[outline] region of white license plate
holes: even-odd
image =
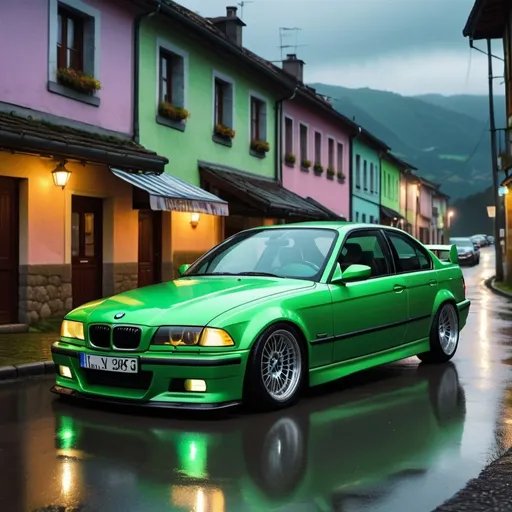
[[[89,369],[123,373],[138,373],[138,358],[122,358],[106,356],[91,355],[80,353],[80,367]]]

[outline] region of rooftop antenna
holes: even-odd
[[[252,0],[242,0],[236,5],[240,6],[240,19],[243,19],[243,10],[245,5],[249,3],[254,3],[254,1]]]
[[[279,27],[280,42],[280,46],[279,46],[281,54],[281,61],[285,60],[284,59],[283,50],[287,48],[293,48],[295,54],[296,53],[299,46],[308,46],[306,45],[298,45],[298,32],[302,30],[300,27]],[[284,44],[284,39],[290,32],[295,32],[295,44]],[[292,35],[294,34],[289,34]]]

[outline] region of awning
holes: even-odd
[[[164,172],[158,175],[154,174],[131,173],[117,169],[111,168],[112,173],[130,184],[148,193],[150,197],[150,205],[152,210],[175,211],[181,212],[202,213],[214,215],[225,216],[229,215],[228,203],[208,192],[181,179]]]
[[[272,179],[256,176],[252,174],[216,164],[202,162],[198,162],[201,176],[210,185],[234,198],[238,201],[257,211],[262,215],[271,218],[287,218],[295,216],[300,219],[325,220],[330,218],[327,213],[307,200],[285,188],[278,182]]]
[[[322,204],[311,197],[308,197],[305,199],[318,208],[324,211],[332,220],[345,221],[347,220],[344,216],[336,214],[335,212],[326,207]]]
[[[392,209],[382,205],[381,204],[380,209],[381,215],[384,217],[392,220],[397,219],[404,219],[404,216],[402,215],[398,212]]]
[[[46,154],[58,158],[72,158],[87,162],[99,164],[129,170],[162,173],[167,163],[168,159],[153,152],[125,137],[117,137],[79,129],[59,123],[57,119],[51,122],[36,119],[38,115],[43,116],[44,114],[34,113],[34,118],[28,118],[12,113],[0,112],[0,149],[15,150],[36,154]]]

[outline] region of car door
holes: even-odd
[[[400,345],[404,339],[406,328],[404,321],[407,317],[408,298],[403,277],[396,275],[393,258],[384,236],[379,229],[365,229],[352,231],[343,243],[338,260],[343,270],[353,263],[365,264],[372,267],[372,276],[366,280],[329,285],[333,301],[334,349],[334,360],[337,362],[359,357],[385,350]]]
[[[409,343],[429,336],[432,320],[432,314],[434,303],[438,290],[437,272],[433,268],[432,260],[426,249],[412,237],[402,232],[390,230],[383,230],[388,240],[395,262],[396,271],[399,276],[403,277],[408,294],[409,305],[405,343]]]

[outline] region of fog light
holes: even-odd
[[[188,379],[186,379],[184,385],[186,391],[201,392],[205,392],[206,390],[206,383],[204,380]]]
[[[59,366],[59,372],[61,376],[67,378],[71,379],[72,377],[71,369],[69,367],[65,366]]]

